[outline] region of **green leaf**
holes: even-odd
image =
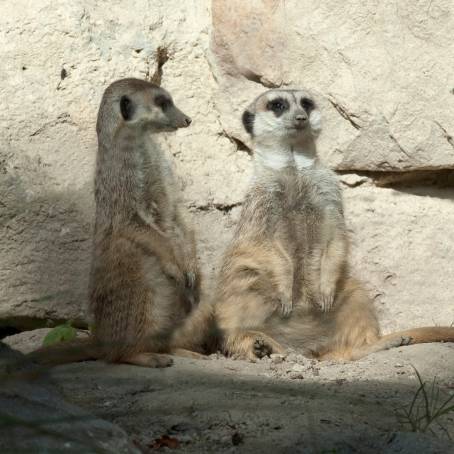
[[[71,326],[71,322],[66,322],[65,324],[59,325],[53,328],[45,337],[43,341],[43,346],[48,346],[56,344],[61,342],[68,341],[72,340],[76,338],[77,332],[75,328]]]

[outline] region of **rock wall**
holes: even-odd
[[[161,144],[172,154],[182,181],[185,202],[197,228],[201,258],[209,286],[238,215],[251,168],[250,145],[239,120],[243,108],[259,93],[272,86],[306,87],[316,93],[325,119],[319,150],[324,161],[339,172],[345,192],[346,211],[353,242],[353,262],[360,277],[368,283],[387,330],[417,324],[454,322],[454,204],[454,91],[454,6],[450,0],[404,2],[355,0],[343,5],[335,1],[219,0],[125,0],[97,1],[3,0],[0,17],[1,73],[0,158],[0,325],[27,328],[70,318],[84,324],[93,213],[92,183],[96,146],[95,123],[97,108],[104,88],[113,80],[127,76],[149,78],[157,71],[159,49],[164,49],[170,57],[163,67],[162,83],[194,121],[189,129],[161,137]]]

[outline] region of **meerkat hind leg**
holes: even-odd
[[[330,332],[328,336],[330,340],[322,349],[318,354],[319,359],[348,360],[353,360],[358,359],[370,353],[390,348],[395,345],[390,345],[386,342],[382,342],[380,338],[378,320],[372,304],[360,283],[353,279],[349,279],[345,284],[337,299],[337,306],[332,313],[332,320],[333,324]],[[399,336],[399,342],[403,341]]]
[[[254,359],[266,357],[273,353],[285,354],[285,350],[281,345],[270,337],[263,333],[258,331],[242,331],[227,336],[225,345],[226,349],[231,356],[243,359],[256,360]]]
[[[173,363],[173,359],[168,356],[169,355],[154,353],[137,353],[127,357],[123,358],[121,362],[134,365],[143,367],[158,368],[170,367]]]

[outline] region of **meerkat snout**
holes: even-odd
[[[169,121],[170,125],[174,127],[175,129],[188,127],[191,123],[192,119],[175,106],[171,97],[166,91],[161,88],[162,93],[159,93],[154,99],[155,104],[162,112],[166,116]]]
[[[303,111],[297,111],[294,118],[295,119],[294,124],[297,129],[306,127],[308,118],[307,114]]]
[[[176,129],[189,127],[192,122],[192,119],[179,110],[180,109],[175,108],[175,112],[173,113],[174,117],[173,119],[174,123]]]
[[[189,127],[192,122],[192,119],[188,116],[186,115],[178,109],[175,110],[178,111],[176,121],[176,127],[179,128],[185,128]]]

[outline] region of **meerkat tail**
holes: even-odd
[[[364,357],[370,354],[397,347],[423,343],[444,342],[454,342],[454,327],[420,327],[391,333],[381,337],[374,343],[357,348],[345,351],[335,352],[335,354],[329,354],[323,359],[329,359],[337,357],[353,361]]]
[[[383,336],[380,338],[379,342],[384,341],[392,341],[400,338],[409,340],[407,342],[403,341],[402,345],[407,345],[423,343],[442,342],[454,342],[454,327],[440,327],[431,326],[425,327],[416,328],[400,331]]]
[[[86,339],[76,339],[71,341],[67,341],[46,347],[40,348],[26,355],[26,358],[38,364],[48,366],[53,366],[75,362],[100,359],[103,355],[101,349],[91,337]]]

